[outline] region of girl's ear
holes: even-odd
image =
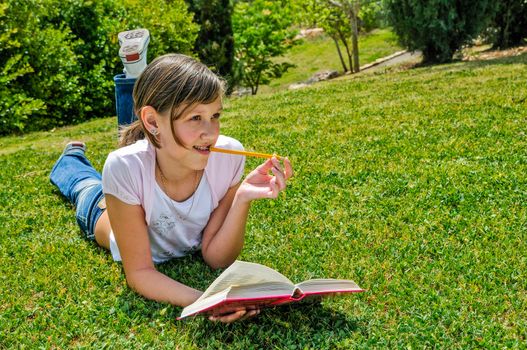
[[[158,114],[157,112],[153,107],[149,106],[145,106],[141,108],[140,117],[146,130],[155,136],[158,131]]]

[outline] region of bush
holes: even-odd
[[[292,23],[292,18],[289,8],[279,1],[255,0],[250,3],[241,2],[236,5],[233,17],[233,29],[235,37],[235,53],[237,80],[242,82],[245,86],[250,87],[253,95],[257,93],[259,85],[264,85],[269,83],[271,79],[281,77],[284,72],[293,65],[287,62],[273,62],[271,58],[283,55],[293,44],[292,39],[295,33],[289,29]]]
[[[359,16],[361,24],[361,30],[366,32],[370,32],[371,30],[385,26],[386,22],[384,8],[380,2],[374,2],[365,3],[360,6]]]
[[[30,97],[21,89],[15,86],[14,83],[17,79],[34,71],[31,67],[23,58],[21,54],[15,53],[22,44],[16,39],[17,28],[9,20],[6,15],[6,11],[9,7],[9,3],[0,3],[0,28],[2,28],[2,34],[0,34],[0,66],[2,69],[0,71],[0,133],[6,133],[23,130],[26,121],[31,114],[45,108],[43,101]]]
[[[189,4],[189,8],[194,14],[195,21],[200,25],[199,34],[194,46],[194,50],[198,55],[201,61],[227,80],[230,89],[234,83],[232,74],[234,59],[234,40],[232,26],[232,20],[233,6],[231,0],[186,0]]]
[[[69,28],[56,28],[40,19],[47,18],[50,14],[48,1],[29,0],[21,1],[8,0],[2,6],[2,26],[7,34],[1,37],[2,53],[0,63],[2,70],[2,81],[1,102],[3,107],[0,113],[1,124],[0,129],[0,134],[33,130],[47,125],[47,120],[56,119],[55,116],[68,116],[79,105],[82,89],[77,86],[78,79],[77,74],[79,67],[73,48],[75,44]]]
[[[456,51],[479,34],[488,24],[495,7],[492,0],[469,0],[465,1],[451,0],[386,0],[390,19],[403,45],[412,50],[422,50],[425,62],[438,63],[451,61]]]
[[[527,37],[527,3],[523,0],[502,0],[496,2],[496,14],[494,17],[492,27],[494,35],[492,36],[491,40],[495,48],[504,49],[522,44],[523,39]]]
[[[149,58],[169,52],[191,53],[198,28],[192,21],[183,0],[174,0],[169,3],[164,0],[100,0],[96,1],[74,0],[8,0],[0,5],[0,108],[0,134],[48,129],[57,126],[73,124],[95,117],[104,117],[115,113],[113,98],[113,75],[123,70],[117,54],[118,50],[117,35],[119,31],[141,27],[149,28],[153,39],[149,47]]]
[[[193,22],[193,15],[188,11],[188,7],[183,0],[125,0],[126,14],[122,22],[120,30],[136,28],[145,28],[149,29],[152,39],[148,48],[148,54],[149,60],[158,56],[168,53],[179,53],[192,54],[193,48],[200,27]],[[115,53],[117,53],[117,32],[114,37],[115,39]]]

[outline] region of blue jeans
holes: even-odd
[[[125,74],[120,74],[115,76],[114,75],[115,91],[115,96],[116,110],[118,122],[118,126],[125,126],[132,123],[133,121],[137,119],[133,111],[133,100],[132,93],[136,78],[126,78]]]
[[[87,239],[95,240],[95,227],[98,220],[106,208],[103,195],[101,176],[94,168],[85,155],[83,148],[73,145],[68,145],[53,167],[50,176],[50,180],[59,190],[76,208],[76,220]],[[132,95],[135,78],[127,78],[122,74],[114,77],[115,87],[116,110],[119,127],[127,125],[134,121],[136,118],[133,112],[133,100]]]
[[[104,197],[102,189],[101,175],[96,171],[85,155],[83,149],[75,146],[68,145],[53,167],[50,176],[50,180],[59,190],[76,208],[76,219],[81,229],[87,238],[92,240],[96,238],[94,233],[96,222],[105,210]]]

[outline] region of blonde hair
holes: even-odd
[[[134,112],[136,116],[140,116],[141,109],[146,106],[152,106],[159,114],[166,114],[170,115],[172,134],[177,143],[181,143],[175,132],[173,122],[179,118],[189,109],[198,104],[208,104],[214,102],[218,97],[222,98],[225,91],[225,84],[223,80],[211,71],[208,67],[192,58],[181,54],[167,54],[157,58],[148,65],[136,82],[133,90]],[[126,146],[146,137],[155,147],[160,148],[158,140],[150,131],[145,129],[141,117],[130,125],[122,129],[119,143],[120,147]]]

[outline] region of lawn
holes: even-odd
[[[304,82],[311,77],[314,73],[329,70],[336,70],[342,74],[343,70],[333,39],[325,35],[312,38],[305,38],[296,45],[291,48],[284,57],[279,58],[277,61],[286,61],[295,64],[295,67],[289,69],[281,78],[272,80],[270,84],[261,86],[258,93],[263,94],[273,93],[282,90],[287,89],[290,84]],[[387,56],[403,49],[398,45],[396,35],[389,29],[377,29],[367,34],[362,34],[359,38],[359,61],[361,66],[372,62],[379,58]],[[345,48],[341,47],[346,64],[349,67],[345,52]]]
[[[0,348],[232,349],[523,348],[527,340],[527,82],[527,54],[512,58],[458,63],[378,74],[365,74],[304,89],[226,101],[222,132],[240,139],[247,149],[290,156],[296,171],[286,195],[277,200],[254,202],[248,222],[246,243],[240,259],[268,265],[296,281],[317,277],[353,278],[367,292],[295,308],[287,306],[268,310],[250,321],[228,325],[212,323],[203,318],[175,321],[182,309],[142,299],[127,288],[120,265],[112,261],[108,253],[80,237],[71,207],[48,182],[48,173],[68,139],[88,140],[88,156],[100,170],[108,152],[116,146],[116,119],[99,119],[73,127],[15,137],[0,138],[0,207]],[[158,268],[179,281],[203,289],[221,272],[207,268],[198,254],[162,265]],[[249,169],[259,162],[250,158]]]

